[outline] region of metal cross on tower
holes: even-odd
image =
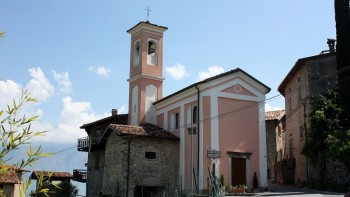
[[[152,10],[149,9],[149,5],[148,4],[147,9],[145,9],[147,12],[147,22],[149,17],[149,12]]]

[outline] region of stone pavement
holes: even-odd
[[[290,186],[281,185],[270,183],[269,184],[269,191],[257,193],[253,196],[275,196],[284,197],[282,196],[289,197],[295,197],[299,196],[306,197],[343,197],[344,195],[345,194],[331,192],[311,190],[306,188],[298,188]]]

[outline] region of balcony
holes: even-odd
[[[89,149],[89,137],[84,137],[86,138],[82,138],[78,139],[78,143],[77,147],[78,151],[83,151],[87,152]]]
[[[77,169],[73,170],[73,180],[79,182],[86,183],[87,179],[87,170],[83,169]]]

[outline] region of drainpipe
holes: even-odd
[[[130,152],[131,142],[132,138],[129,138],[128,141],[128,146],[127,161],[127,176],[126,180],[127,178],[126,183],[126,197],[128,197],[129,193],[129,182],[130,166]]]
[[[199,180],[200,174],[199,176],[200,172],[199,174],[200,168],[200,163],[199,165],[200,161],[200,128],[199,124],[200,118],[199,120],[200,114],[200,92],[198,87],[196,84],[197,94],[197,124],[198,139],[197,142],[198,148],[198,152],[197,169],[198,169],[197,174],[197,179],[198,187],[197,194],[199,194],[199,184],[200,184]]]

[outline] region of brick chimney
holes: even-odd
[[[112,116],[118,115],[118,110],[116,109],[112,109],[111,112]]]
[[[331,39],[329,38],[328,37],[327,42],[329,48],[329,52],[331,53],[335,52],[335,39]]]

